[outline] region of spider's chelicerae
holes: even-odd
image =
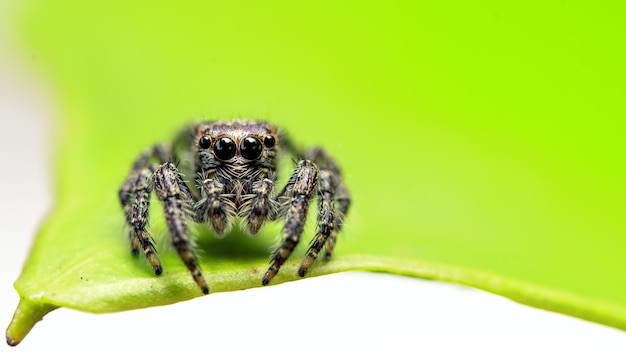
[[[271,264],[262,279],[262,284],[267,285],[288,258],[299,241],[303,231],[311,199],[317,195],[317,231],[298,271],[300,276],[304,276],[324,246],[325,259],[331,257],[342,222],[350,204],[350,197],[344,185],[339,168],[329,155],[319,148],[300,151],[273,125],[262,121],[235,120],[206,122],[194,125],[178,135],[172,144],[159,143],[142,153],[136,160],[129,175],[118,192],[130,231],[131,252],[136,255],[142,250],[157,276],[162,273],[162,267],[147,228],[151,194],[153,189],[163,206],[166,221],[173,245],[195,281],[205,295],[209,292],[209,287],[201,272],[190,237],[187,221],[209,223],[217,235],[226,234],[234,217],[244,218],[249,234],[256,234],[266,220],[285,220],[282,232],[282,241],[271,257]],[[274,187],[277,176],[278,157],[284,150],[300,160],[283,188],[277,192]],[[186,181],[185,175],[194,175],[195,182]]]

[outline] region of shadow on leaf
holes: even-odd
[[[234,258],[241,259],[269,259],[271,252],[277,241],[275,235],[277,232],[273,224],[264,228],[256,235],[250,236],[238,226],[234,226],[224,237],[218,238],[204,225],[196,225],[192,228],[196,235],[197,250],[201,256],[213,259],[230,259]]]

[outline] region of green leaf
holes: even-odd
[[[309,276],[349,270],[382,271],[461,283],[506,296],[523,303],[626,329],[626,278],[624,274],[626,197],[624,151],[624,50],[616,26],[623,21],[623,4],[607,11],[593,5],[536,2],[520,4],[493,2],[444,4],[407,2],[384,5],[310,4],[289,2],[236,5],[223,3],[170,4],[39,0],[26,9],[23,30],[29,53],[36,57],[58,93],[63,118],[57,122],[56,207],[40,231],[16,287],[22,300],[6,333],[10,343],[17,344],[43,315],[60,306],[90,312],[110,312],[168,304],[200,296],[198,288],[168,243],[159,209],[154,207],[152,223],[164,269],[163,276],[155,277],[144,259],[131,257],[116,193],[138,152],[157,141],[166,140],[193,118],[263,117],[283,127],[302,146],[321,144],[340,162],[354,200],[333,261],[317,263]],[[259,286],[281,224],[271,224],[254,240],[236,231],[223,240],[214,239],[203,226],[195,227],[205,275],[214,293]],[[271,284],[297,279],[296,268],[303,253],[301,247]]]

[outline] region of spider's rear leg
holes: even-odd
[[[321,169],[319,173],[318,205],[319,209],[317,219],[318,230],[306,254],[298,271],[299,276],[304,277],[307,272],[314,262],[322,248],[334,231],[335,217],[334,195],[335,187],[332,175],[330,171]]]
[[[119,191],[119,198],[123,208],[127,223],[130,227],[129,238],[131,245],[131,253],[136,256],[139,252],[139,248],[143,247],[145,253],[147,242],[141,239],[135,232],[133,224],[133,216],[137,220],[145,219],[144,228],[148,220],[150,199],[149,195],[152,190],[151,176],[156,166],[151,162],[154,158],[158,159],[159,163],[163,163],[171,159],[171,152],[169,147],[162,143],[158,143],[142,152],[134,162],[130,174],[126,179]]]
[[[308,160],[301,160],[289,181],[280,195],[291,196],[291,202],[287,211],[286,220],[282,231],[284,235],[282,242],[273,255],[270,267],[265,274],[262,280],[262,285],[267,285],[277,273],[280,268],[291,254],[298,243],[304,228],[310,200],[316,188],[318,172],[317,166],[312,162]]]
[[[327,242],[325,247],[324,258],[328,260],[332,257],[332,255],[337,239],[337,233],[341,231],[343,224],[343,220],[350,206],[351,200],[349,194],[347,190],[341,180],[339,184],[336,188],[336,201],[338,206],[335,213],[334,228],[331,232],[330,236]]]
[[[325,245],[325,251],[324,255],[325,259],[330,259],[332,255],[337,239],[337,234],[342,230],[343,220],[347,213],[351,203],[351,199],[348,191],[344,184],[340,169],[339,168],[331,156],[326,153],[322,148],[314,148],[305,153],[305,156],[316,163],[320,168],[328,171],[333,182],[332,187],[337,205],[334,218],[334,227],[331,232]]]
[[[138,177],[137,173],[132,173],[125,181],[120,189],[118,194],[120,201],[122,205],[125,218],[127,225],[130,226],[129,235],[129,239],[131,246],[131,254],[134,256],[138,255],[141,244],[138,238],[132,225],[133,213],[133,207],[135,187]]]
[[[130,226],[129,237],[131,244],[131,254],[137,255],[141,247],[148,261],[157,275],[162,274],[162,267],[152,240],[149,233],[146,228],[149,220],[149,212],[151,192],[153,188],[152,181],[153,168],[149,167],[145,167],[135,173],[124,184],[121,189],[119,194],[129,226]]]
[[[150,196],[153,189],[152,180],[152,176],[155,166],[151,164],[151,160],[156,157],[162,162],[170,157],[170,152],[168,147],[163,144],[158,144],[146,150],[135,160],[130,174],[123,184],[119,191],[119,198],[123,208],[127,223],[130,227],[129,234],[129,238],[131,246],[131,253],[136,256],[141,248],[154,271],[158,275],[162,273],[162,267],[149,233],[146,228],[148,224],[149,216]]]
[[[196,255],[188,235],[188,229],[184,215],[185,211],[185,207],[191,207],[192,197],[180,174],[174,165],[168,162],[163,164],[157,168],[154,174],[154,184],[155,190],[159,199],[163,204],[165,217],[168,229],[172,237],[172,242],[177,251],[179,256],[191,273],[194,280],[204,294],[209,294],[209,287],[201,272]]]

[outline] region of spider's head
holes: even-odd
[[[198,125],[195,136],[194,149],[197,154],[198,170],[208,170],[218,168],[230,169],[234,173],[245,173],[258,165],[275,169],[276,157],[278,146],[278,139],[276,128],[272,125],[262,121],[247,121],[237,120],[224,122],[214,122]]]

